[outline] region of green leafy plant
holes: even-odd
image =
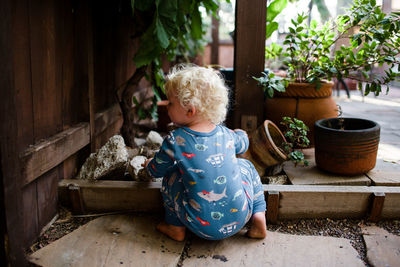
[[[265,70],[265,72],[262,72],[263,76],[258,78],[256,77],[251,77],[254,79],[258,82],[258,85],[262,87],[264,91],[264,97],[267,98],[271,98],[274,96],[274,92],[276,91],[281,92],[285,92],[285,87],[287,86],[287,82],[283,78],[276,75],[272,72],[269,70]]]
[[[268,39],[272,34],[274,32],[278,29],[279,24],[275,21],[274,20],[283,10],[287,5],[287,0],[274,0],[267,6],[266,27],[266,39]]]
[[[304,122],[296,118],[284,117],[280,123],[282,125],[286,128],[283,132],[287,142],[283,143],[282,146],[283,150],[288,154],[288,159],[292,161],[296,166],[299,164],[306,166],[309,164],[307,160],[305,160],[304,155],[300,150],[295,150],[298,148],[305,148],[309,146],[310,142],[307,137],[307,133],[309,130],[308,126],[304,124]]]
[[[139,45],[134,57],[136,69],[130,78],[117,90],[117,94],[123,115],[124,121],[121,131],[127,145],[132,146],[134,145],[133,139],[138,128],[137,121],[149,117],[157,120],[157,102],[163,98],[164,92],[164,73],[162,69],[162,65],[163,59],[173,62],[188,62],[201,51],[204,46],[204,41],[203,37],[206,31],[201,15],[200,9],[203,8],[208,15],[212,13],[215,17],[219,4],[219,0],[123,0],[121,6],[128,8],[132,16],[132,25],[134,25],[134,31],[132,37],[139,40]],[[136,91],[139,83],[143,77],[147,78],[151,85],[154,96],[149,105],[134,97]]]
[[[359,84],[359,89],[362,90],[362,83],[365,83],[365,96],[371,92],[378,96],[382,90],[382,86],[386,85],[386,94],[389,90],[388,83],[399,79],[400,73],[400,55],[400,12],[394,12],[388,15],[384,14],[379,6],[377,6],[375,0],[355,0],[346,15],[338,16],[334,21],[329,21],[320,27],[314,19],[308,27],[307,22],[308,15],[300,14],[292,23],[284,42],[283,54],[285,58],[284,62],[287,67],[287,81],[296,82],[315,83],[317,90],[323,80],[330,80],[335,77],[339,79],[346,78],[357,80]],[[383,74],[371,73],[372,68],[376,66],[383,66],[385,63],[388,67]],[[338,40],[349,39],[349,45],[336,47]]]

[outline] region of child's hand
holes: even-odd
[[[142,165],[142,167],[146,168],[149,163],[153,158],[150,158],[146,160]]]

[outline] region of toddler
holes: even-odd
[[[158,224],[157,229],[176,241],[184,240],[186,227],[202,238],[213,240],[218,240],[234,235],[251,219],[251,227],[247,234],[251,238],[264,238],[266,234],[265,212],[266,206],[260,177],[250,161],[235,156],[247,150],[249,142],[246,132],[239,129],[231,130],[221,125],[226,115],[228,103],[228,90],[219,74],[212,69],[190,65],[181,65],[172,69],[168,75],[165,87],[169,102],[168,107],[168,114],[173,123],[181,127],[169,133],[158,152],[144,164],[152,177],[163,177],[161,192],[163,197],[165,210],[165,221]]]

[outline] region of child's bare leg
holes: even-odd
[[[266,227],[265,212],[257,212],[253,214],[251,220],[251,227],[247,234],[250,238],[258,238],[262,239],[266,237],[267,232]]]
[[[183,241],[185,237],[185,233],[186,227],[184,226],[176,226],[169,224],[168,224],[165,222],[161,222],[156,226],[157,230],[158,230],[166,235],[172,239],[178,241]]]

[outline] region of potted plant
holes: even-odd
[[[249,141],[250,139],[249,149],[243,154],[239,156],[250,160],[253,164],[261,177],[265,174],[267,169],[272,167],[276,170],[282,170],[282,168],[274,168],[277,166],[288,160],[292,161],[296,165],[301,164],[307,166],[309,162],[304,158],[304,154],[297,149],[307,147],[309,144],[309,140],[307,137],[308,128],[302,121],[295,118],[284,117],[281,123],[284,127],[286,131],[282,132],[272,121],[267,120],[254,131],[249,134]]]
[[[388,83],[398,78],[400,58],[397,56],[400,52],[400,12],[394,12],[386,16],[376,4],[375,0],[355,0],[352,6],[345,15],[338,16],[334,21],[330,21],[319,27],[315,21],[311,21],[310,25],[306,25],[307,15],[299,14],[296,20],[292,20],[292,25],[289,32],[284,41],[283,54],[285,58],[284,62],[287,67],[287,76],[279,81],[286,87],[284,93],[276,83],[276,76],[272,73],[266,73],[258,79],[260,85],[265,91],[267,97],[273,97],[265,100],[265,110],[266,118],[278,124],[284,116],[300,118],[310,129],[310,139],[313,143],[315,121],[324,118],[337,117],[337,109],[335,101],[331,98],[333,82],[331,82],[332,78],[342,79],[349,78],[357,81],[359,89],[363,90],[362,84],[365,84],[364,95],[371,93],[378,95],[382,92],[382,87],[386,85],[386,93],[389,89]],[[374,66],[387,64],[388,68],[381,74],[370,72]],[[349,46],[335,47],[340,39],[349,39]],[[356,33],[350,35],[350,30]],[[273,93],[269,93],[272,87]]]
[[[284,136],[286,140],[282,145],[283,148],[287,155],[288,159],[293,162],[296,167],[299,164],[306,166],[309,164],[304,155],[302,151],[297,149],[305,148],[309,146],[310,142],[307,136],[307,132],[309,131],[309,127],[302,121],[296,118],[284,117],[283,118],[280,124],[284,126],[285,130],[284,131]]]

